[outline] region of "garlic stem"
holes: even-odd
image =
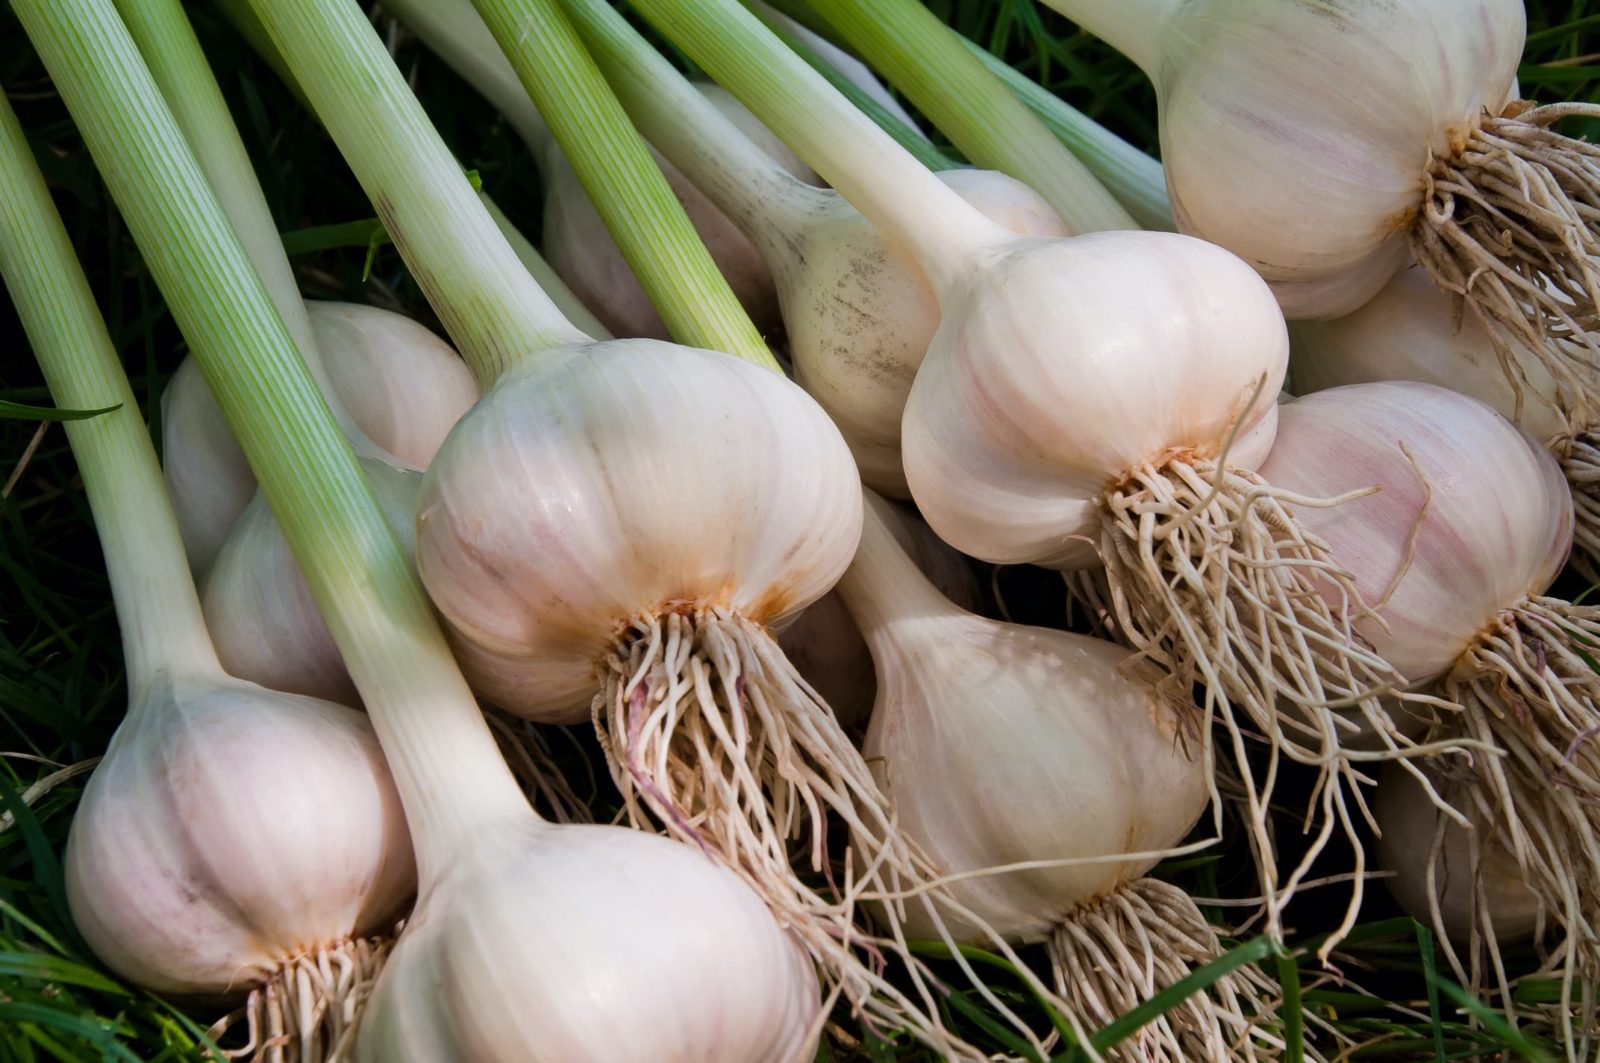
[[[734,0],[636,0],[634,6],[740,100],[877,227],[916,258],[936,290],[943,293],[968,269],[971,252],[1014,237],[970,206],[773,36],[757,19]]]
[[[548,125],[491,31],[469,0],[390,0],[383,9],[398,20],[503,115],[534,156],[542,170],[547,172],[552,151],[559,151]]]
[[[704,245],[643,140],[628,119],[555,0],[474,0],[606,225],[673,338],[685,344],[723,351],[781,372],[780,367]]]
[[[944,154],[897,108],[891,109],[855,81],[842,67],[845,63],[853,64],[864,77],[872,77],[870,70],[857,59],[788,16],[756,0],[748,0],[747,5],[788,49],[801,57],[853,104],[932,171],[960,168],[963,164]]]
[[[159,465],[135,398],[66,231],[9,103],[0,93],[0,270],[55,400],[63,408],[116,410],[64,425],[81,472],[106,562],[119,623],[130,688],[146,687],[161,673],[220,674],[221,668],[207,632],[174,515],[168,504]]]
[[[425,891],[448,867],[457,842],[496,816],[525,813],[525,802],[450,654],[433,614],[344,439],[186,144],[110,0],[15,0],[13,7],[60,91],[140,249],[263,487],[368,708],[405,805]]]
[[[1074,233],[1138,228],[1131,216],[1069,149],[1050,134],[1037,117],[963,46],[959,36],[917,0],[810,0],[810,6],[824,16],[864,56],[869,58],[974,164],[1004,172],[1037,190]]]
[[[485,389],[507,368],[549,347],[588,340],[561,313],[521,266],[505,238],[497,231],[453,157],[443,144],[370,25],[355,4],[328,0],[253,1],[256,13],[356,174],[416,279]]]
[[[797,242],[809,217],[834,198],[834,193],[805,184],[757,146],[661,55],[605,0],[562,0],[584,40],[631,117],[667,157],[765,253]]]
[[[895,519],[886,501],[871,491],[864,491],[864,517],[862,534],[855,558],[835,588],[875,654],[881,649],[886,630],[897,617],[915,616],[920,619],[943,615],[959,616],[964,612],[944,596],[915,563],[896,537],[889,521]]]
[[[961,38],[966,47],[1037,115],[1050,132],[1066,145],[1122,204],[1141,228],[1164,231],[1176,231],[1163,168],[1159,161],[1115,134],[974,42]]]
[[[1110,45],[1132,61],[1154,80],[1160,57],[1160,28],[1169,15],[1179,7],[1184,0],[1116,0],[1110,3],[1099,0],[1043,0],[1047,5],[1077,23],[1086,31]]]
[[[536,156],[540,154],[539,143],[549,144],[548,130],[480,19],[474,18],[469,25],[477,27],[478,34],[467,32],[433,48],[505,114]],[[486,192],[478,197],[519,260],[568,321],[593,338],[610,338],[608,332]],[[248,0],[214,0],[234,26],[308,111],[313,110],[283,58],[248,5]],[[451,5],[444,0],[420,5],[422,13],[414,19],[402,0],[391,0],[384,8],[394,14],[407,9],[406,24],[413,27],[423,17],[431,24],[436,11],[444,11]],[[482,68],[499,86],[493,94],[466,71]],[[480,46],[496,61],[475,62],[482,54]],[[441,34],[459,26],[447,19]],[[521,111],[503,110],[516,102]],[[470,0],[451,0],[465,5]]]
[[[290,334],[346,436],[363,457],[379,457],[383,452],[364,435],[338,398],[319,351],[311,323],[278,230],[252,164],[211,69],[178,0],[117,0],[117,7],[208,180]]]
[[[523,266],[568,321],[590,337],[597,339],[610,339],[611,335],[609,331],[556,273],[527,237],[523,235],[487,194],[480,194],[481,202]]]

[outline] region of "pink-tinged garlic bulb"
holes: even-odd
[[[1600,553],[1600,434],[1595,427],[1600,411],[1581,380],[1561,383],[1548,364],[1521,347],[1507,348],[1505,365],[1492,333],[1473,314],[1459,315],[1454,297],[1439,291],[1421,268],[1402,269],[1372,300],[1350,315],[1330,320],[1291,323],[1293,389],[1303,394],[1343,385],[1389,380],[1412,380],[1445,387],[1480,399],[1546,445],[1561,462],[1573,494],[1576,519],[1574,560],[1592,572]]]
[[[1276,482],[1313,495],[1376,487],[1376,491],[1338,508],[1302,512],[1303,524],[1326,543],[1334,562],[1347,570],[1372,614],[1351,616],[1355,627],[1372,646],[1417,684],[1437,679],[1439,695],[1461,707],[1441,714],[1433,738],[1466,743],[1472,759],[1450,758],[1439,770],[1438,794],[1470,824],[1484,824],[1493,837],[1473,851],[1485,862],[1502,847],[1546,911],[1574,942],[1593,941],[1594,865],[1600,858],[1600,751],[1590,739],[1600,726],[1600,679],[1589,660],[1600,635],[1600,610],[1545,596],[1571,546],[1573,520],[1571,498],[1556,459],[1492,410],[1474,399],[1426,384],[1393,382],[1355,385],[1316,393],[1283,406],[1277,442],[1262,470]]]
[[[1442,927],[1444,941],[1467,943],[1491,927],[1494,941],[1508,945],[1534,936],[1544,916],[1544,907],[1529,887],[1513,856],[1496,834],[1493,821],[1473,821],[1469,830],[1443,814],[1417,779],[1398,765],[1384,770],[1372,804],[1380,831],[1377,852],[1380,869],[1393,873],[1384,883],[1403,909],[1419,921]]]
[[[866,635],[880,683],[864,751],[883,781],[901,823],[941,874],[956,876],[951,916],[957,937],[982,945],[988,927],[1012,942],[1046,942],[1059,992],[1075,1019],[1094,1030],[1222,952],[1216,933],[1181,889],[1145,877],[1161,852],[1179,844],[1208,804],[1209,774],[1197,708],[1160,687],[1160,671],[1146,667],[1127,670],[1128,651],[1109,642],[1053,630],[992,621],[970,614],[943,597],[895,541],[886,503],[870,497],[861,546],[838,591]],[[1257,978],[1232,976],[1140,1031],[1135,1053],[1146,1059],[1254,1058],[1261,1047],[1248,1031],[1269,1006]],[[913,934],[932,932],[913,915]]]
[[[471,373],[449,347],[421,325],[398,313],[356,304],[310,301],[305,306],[315,344],[328,347],[319,360],[319,371],[355,427],[380,448],[416,468],[424,468],[450,426],[477,396]],[[193,360],[185,359],[163,392],[163,452],[166,487],[177,514],[193,572],[205,575],[233,526],[256,493],[255,479]]]
[[[288,1035],[285,1058],[324,1059],[347,1038],[388,948],[387,938],[415,890],[415,871],[404,814],[370,724],[359,712],[324,701],[271,691],[223,675],[160,671],[132,691],[128,718],[118,729],[75,814],[65,857],[66,889],[75,924],[98,957],[119,974],[150,990],[217,1004],[247,994],[248,1037],[259,1052],[276,1032]]]
[[[354,706],[359,703],[355,685],[267,501],[259,494],[239,517],[201,584],[204,615],[223,668],[231,675],[276,689]],[[403,550],[409,555],[412,549],[415,503],[421,480],[417,471],[393,467],[377,460],[362,463],[373,493],[389,521]]]
[[[1160,105],[1162,154],[1174,213],[1182,230],[1228,248],[1263,273],[1292,319],[1348,315],[1376,294],[1396,271],[1413,260],[1509,347],[1523,346],[1559,375],[1600,367],[1599,232],[1591,207],[1600,193],[1599,148],[1554,131],[1561,118],[1598,113],[1591,104],[1539,105],[1517,98],[1517,74],[1528,18],[1522,0],[1405,0],[1332,6],[1319,0],[1132,0],[1112,5],[1085,0],[1048,0],[1051,6],[1126,53],[1153,79]]]

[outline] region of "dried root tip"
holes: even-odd
[[[1573,115],[1600,116],[1600,105],[1567,103],[1538,107],[1516,102],[1500,115],[1488,115],[1446,156],[1434,156],[1426,170],[1423,209],[1410,235],[1414,257],[1443,289],[1461,297],[1491,332],[1508,372],[1516,379],[1511,352],[1520,347],[1535,353],[1556,376],[1559,397],[1572,409],[1582,398],[1586,379],[1600,364],[1600,147],[1556,133],[1551,127],[1559,119]]]
[[[1573,497],[1575,513],[1575,535],[1572,563],[1590,582],[1600,582],[1600,438],[1586,430],[1573,436],[1561,450],[1562,466]]]
[[[1600,652],[1600,608],[1577,606],[1556,599],[1530,598],[1502,614],[1462,657],[1444,682],[1443,693],[1464,706],[1455,725],[1469,737],[1502,751],[1504,755],[1475,757],[1469,783],[1457,787],[1458,801],[1472,802],[1472,820],[1496,825],[1496,835],[1515,858],[1529,885],[1578,949],[1600,949],[1600,884],[1594,872],[1600,865],[1600,677],[1589,662]]]
[[[1218,936],[1186,893],[1174,886],[1151,878],[1130,883],[1077,912],[1054,932],[1048,945],[1057,992],[1088,1029],[1098,1029],[1169,987],[1223,952]],[[1146,1025],[1112,1052],[1112,1056],[1151,1063],[1280,1059],[1285,1045],[1264,1025],[1272,1020],[1274,995],[1270,980],[1248,965],[1230,973]]]
[[[940,1015],[946,988],[910,950],[902,925],[908,905],[948,943],[954,942],[934,904],[944,909],[950,896],[926,861],[897,829],[885,795],[828,708],[797,673],[762,627],[722,608],[637,618],[617,639],[594,709],[594,722],[631,821],[693,844],[743,875],[809,952],[827,989],[848,1001],[864,1026],[883,1032],[906,1030],[946,1058],[984,1058],[982,1053],[946,1030]],[[1042,1053],[1044,1045],[963,960],[957,960],[975,989]],[[853,858],[840,870],[829,863],[829,815],[846,827]],[[856,908],[863,899],[877,899],[884,934],[872,936],[856,926]],[[908,977],[904,990],[886,977],[891,961]],[[811,885],[796,874],[794,864],[808,867],[820,884]],[[996,937],[986,945],[1010,953]]]
[[[392,938],[350,940],[287,960],[267,980],[253,988],[244,1006],[216,1023],[208,1033],[216,1040],[243,1019],[249,1040],[243,1047],[223,1052],[227,1057],[258,1063],[331,1063],[352,1058],[357,1027],[366,1002],[392,946]]]
[[[587,804],[570,786],[550,747],[548,735],[556,730],[492,709],[485,709],[485,718],[490,725],[503,756],[530,802],[541,815],[557,823],[593,823],[593,818]]]
[[[1269,934],[1282,931],[1278,915],[1337,825],[1361,854],[1356,821],[1369,818],[1357,784],[1369,781],[1354,763],[1420,752],[1395,727],[1380,699],[1406,687],[1405,681],[1357,636],[1351,621],[1368,613],[1348,573],[1335,564],[1326,545],[1302,527],[1289,506],[1324,506],[1346,501],[1306,499],[1276,490],[1251,472],[1192,457],[1144,466],[1104,497],[1100,550],[1105,576],[1068,580],[1075,595],[1086,596],[1122,639],[1168,672],[1174,692],[1186,698],[1195,683],[1205,685],[1208,717],[1220,719],[1231,742],[1223,767],[1238,773],[1267,909]],[[1280,755],[1318,770],[1321,778],[1308,807],[1307,826],[1318,830],[1303,861],[1280,886],[1268,810]],[[1258,782],[1247,751],[1246,736],[1264,739],[1270,761]],[[1363,732],[1377,739],[1377,752],[1355,754],[1345,749],[1343,734]],[[1351,925],[1360,897],[1358,881],[1345,925]]]

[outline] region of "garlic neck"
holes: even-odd
[[[884,650],[893,621],[903,618],[962,617],[969,615],[945,598],[900,545],[889,522],[898,519],[889,508],[889,504],[868,489],[863,491],[865,503],[862,535],[855,558],[835,588],[868,643],[876,660]]]
[[[771,264],[772,254],[789,248],[804,221],[831,201],[831,193],[806,185],[758,147],[698,89],[659,54],[605,0],[572,0],[568,7],[583,38],[631,118],[648,140],[757,245]]]
[[[543,176],[548,177],[553,160],[551,152],[560,153],[553,136],[496,40],[469,0],[391,0],[383,8],[399,20],[507,119],[539,164]]]
[[[1048,6],[1076,22],[1084,29],[1112,46],[1140,67],[1152,81],[1159,83],[1158,74],[1161,55],[1161,27],[1184,0],[1044,0]]]

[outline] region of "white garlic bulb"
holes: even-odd
[[[418,469],[425,469],[450,429],[480,396],[477,382],[464,362],[446,342],[410,317],[375,307],[350,303],[308,300],[306,306],[326,372],[338,397],[361,432],[385,452]]]
[[[1013,942],[1046,941],[1060,989],[1076,1018],[1096,1027],[1221,951],[1215,934],[1181,890],[1143,878],[1162,852],[1178,844],[1207,806],[1209,774],[1195,707],[1162,687],[1156,669],[1127,669],[1128,651],[1107,642],[1061,631],[990,621],[966,612],[944,598],[894,542],[883,501],[870,498],[861,549],[838,590],[867,636],[880,684],[864,749],[906,830],[942,874],[953,876],[950,924],[958,937],[983,945],[990,930]],[[1248,1027],[1262,1005],[1247,977],[1225,980],[1212,999],[1203,993],[1141,1033],[1135,1044],[1147,1059],[1208,1057]],[[914,910],[908,922],[916,934],[934,934]]]
[[[473,685],[490,700],[520,715],[564,724],[587,719],[601,666],[622,624],[665,608],[721,606],[757,623],[776,623],[823,595],[850,560],[860,523],[859,483],[848,452],[822,411],[795,384],[730,356],[646,340],[619,340],[544,353],[503,375],[451,435],[428,471],[418,500],[416,562],[433,600],[453,630],[457,652]]]
[[[795,1063],[812,1057],[819,1029],[817,984],[804,955],[745,884],[692,848],[650,834],[609,827],[554,827],[525,816],[483,825],[480,839],[467,847],[419,905],[383,973],[364,1020],[357,1059],[367,1063],[610,1063],[621,1059],[670,1063]]]
[[[1167,233],[1116,232],[998,247],[986,271],[974,271],[936,336],[910,393],[902,429],[906,475],[917,504],[935,531],[962,552],[1002,565],[1026,562],[1064,568],[1095,566],[1102,519],[1101,500],[1119,480],[1170,458],[1216,461],[1234,432],[1227,465],[1251,470],[1265,457],[1277,416],[1276,397],[1287,369],[1287,333],[1270,291],[1244,263],[1214,245]]]
[[[1423,208],[1422,179],[1430,154],[1449,158],[1487,110],[1498,114],[1512,89],[1525,29],[1525,13],[1519,0],[1417,0],[1336,8],[1306,0],[1252,0],[1246,2],[1139,0],[1103,6],[1086,0],[1049,0],[1050,4],[1121,50],[1141,66],[1156,84],[1161,111],[1161,148],[1174,212],[1182,230],[1220,243],[1255,267],[1272,283],[1290,317],[1336,316],[1351,312],[1371,297],[1408,258],[1407,232]]]

